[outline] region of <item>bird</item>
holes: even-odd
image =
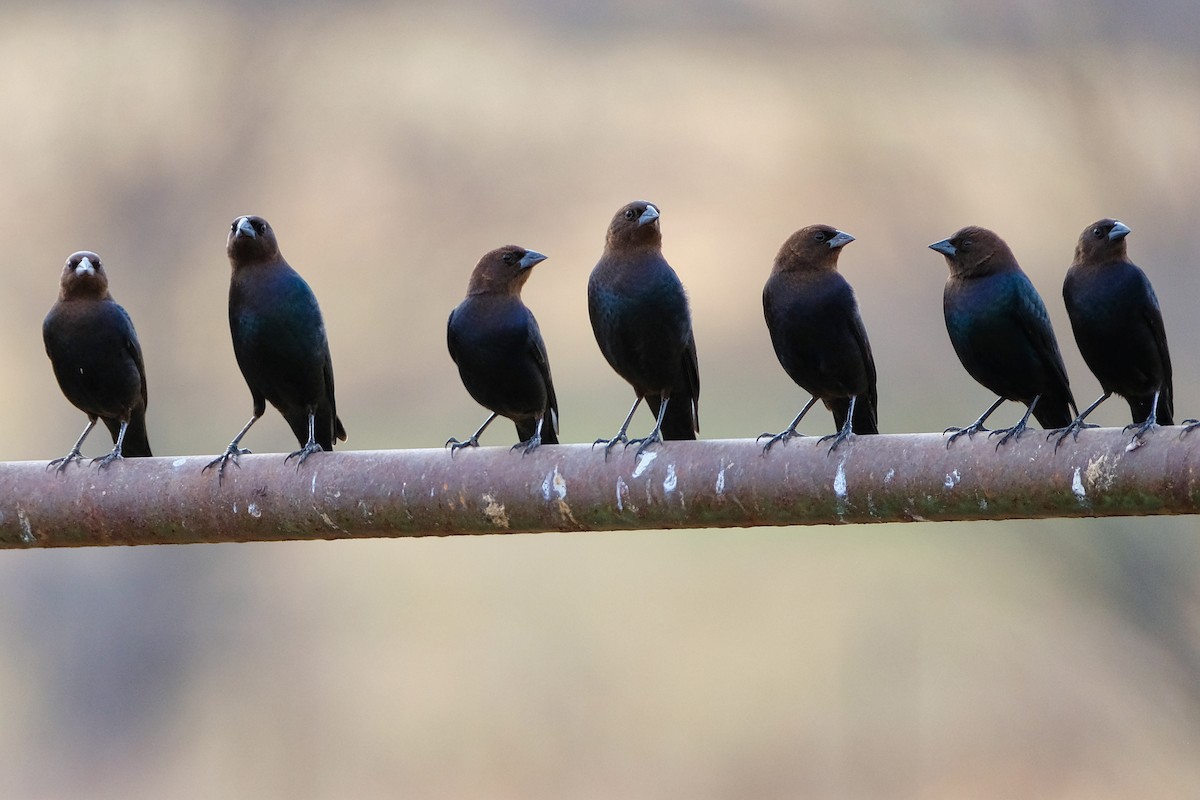
[[[1006,399],[1021,402],[1028,408],[1017,425],[992,432],[1000,437],[997,448],[1024,432],[1032,414],[1045,429],[1060,429],[1069,425],[1076,415],[1076,407],[1061,354],[1044,303],[1003,239],[988,229],[968,225],[946,239],[930,244],[930,248],[944,255],[949,269],[943,297],[946,327],[957,356],[971,377],[1000,397],[977,420],[963,428],[951,427],[947,447],[960,436],[987,430],[983,423]]]
[[[152,457],[146,425],[148,398],[146,375],[142,350],[130,316],[111,296],[107,274],[99,256],[92,251],[79,251],[68,257],[61,275],[59,296],[43,321],[43,341],[59,386],[68,400],[88,416],[88,424],[67,455],[48,464],[59,474],[73,462],[82,460],[80,449],[98,420],[102,420],[112,435],[114,447],[106,456],[92,460],[102,469],[125,457]]]
[[[315,295],[304,279],[290,266],[281,253],[274,230],[262,216],[243,215],[231,222],[226,249],[232,268],[228,306],[230,327],[236,360],[253,398],[253,415],[228,446],[225,452],[203,468],[218,467],[218,483],[230,461],[236,466],[239,456],[251,452],[238,446],[252,425],[264,414],[267,401],[280,411],[302,447],[285,458],[285,462],[297,457],[297,469],[315,451],[332,450],[335,440],[346,440],[346,431],[336,412],[333,369],[325,326]]]
[[[606,455],[615,444],[638,445],[637,455],[661,440],[694,440],[699,430],[698,408],[700,383],[697,355],[688,300],[680,279],[662,255],[659,207],[647,201],[632,201],[617,211],[608,227],[604,250],[588,281],[588,314],[600,350],[612,368],[633,387],[636,399],[615,437],[596,440],[593,445],[604,444]],[[655,427],[645,438],[629,439],[626,434],[633,416],[644,399],[656,417]]]
[[[1116,219],[1104,218],[1088,226],[1079,237],[1072,262],[1063,282],[1063,295],[1074,336],[1084,360],[1102,386],[1103,394],[1057,435],[1056,447],[1069,435],[1076,437],[1081,429],[1094,426],[1085,422],[1086,417],[1114,393],[1127,400],[1133,420],[1126,430],[1135,430],[1131,443],[1138,442],[1157,425],[1173,425],[1172,370],[1164,324],[1158,301],[1146,273],[1128,259],[1126,238],[1132,229]]]
[[[763,291],[764,316],[778,360],[789,377],[812,396],[788,427],[779,434],[764,433],[758,439],[769,438],[763,449],[764,455],[775,444],[798,435],[796,426],[818,399],[832,412],[837,432],[818,441],[833,440],[829,453],[854,434],[878,434],[876,367],[852,287],[836,269],[841,249],[856,237],[827,225],[810,225],[792,234],[780,248]]]
[[[470,276],[466,297],[450,314],[447,325],[448,348],[465,387],[472,398],[492,412],[479,429],[462,443],[453,437],[446,442],[452,453],[463,447],[477,447],[479,437],[498,415],[514,421],[520,442],[513,447],[529,454],[540,445],[558,443],[558,407],[546,349],[537,321],[521,299],[521,289],[532,273],[532,268],[546,259],[544,254],[512,245],[490,251],[481,258]]]

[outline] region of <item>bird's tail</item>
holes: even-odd
[[[1049,430],[1060,429],[1070,425],[1078,414],[1077,407],[1070,390],[1064,391],[1048,391],[1042,395],[1033,411],[1033,415],[1043,429]]]
[[[878,434],[876,399],[875,392],[856,398],[851,431],[856,434]],[[840,431],[844,426],[849,409],[849,398],[837,398],[828,403],[833,416],[836,430]]]
[[[660,431],[663,440],[693,440],[697,438],[698,426],[698,404],[696,399],[686,392],[677,392],[671,394]],[[651,395],[645,399],[656,420],[661,407],[661,397]]]
[[[145,411],[141,409],[135,409],[126,428],[124,439],[122,445],[122,456],[127,457],[152,457],[145,420]],[[121,424],[119,420],[104,419],[104,423],[109,430],[115,445],[119,434]]]

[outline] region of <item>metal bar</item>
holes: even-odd
[[[813,438],[794,439],[766,453],[752,440],[667,442],[636,458],[632,450],[604,452],[586,445],[544,446],[526,456],[501,447],[462,450],[453,456],[443,449],[319,453],[298,468],[278,454],[243,456],[240,467],[227,470],[223,485],[200,469],[212,456],[123,460],[104,470],[85,464],[54,475],[43,462],[0,463],[0,548],[197,543],[472,534],[1103,516],[1198,513],[1200,433],[1184,437],[1178,427],[1152,431],[1143,447],[1128,449],[1129,436],[1117,429],[1090,430],[1056,450],[1035,430],[997,450],[983,434],[948,447],[940,434],[858,436],[831,454]]]

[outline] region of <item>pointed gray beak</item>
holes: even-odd
[[[1130,233],[1131,229],[1120,221],[1115,221],[1112,229],[1109,233],[1107,238],[1111,241],[1122,239]]]
[[[89,258],[83,257],[77,265],[74,271],[77,276],[88,275],[95,275],[95,268]]]
[[[658,209],[652,204],[648,204],[645,210],[639,218],[638,222],[639,226],[651,223],[659,218],[660,214]]]
[[[519,260],[519,265],[522,270],[529,269],[545,260],[548,257],[536,251],[527,250],[525,255]]]
[[[944,239],[942,240],[928,245],[929,248],[945,255],[945,256],[952,257],[956,255],[957,251],[956,247],[951,243],[949,239]]]
[[[855,240],[855,237],[843,231],[837,230],[834,237],[829,240],[828,245],[830,249],[837,249]]]
[[[236,228],[239,236],[247,236],[252,238],[257,236],[252,224],[250,222],[248,217],[241,217],[238,221]]]

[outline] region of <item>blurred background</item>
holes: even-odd
[[[542,325],[557,381],[564,441],[589,441],[616,431],[632,393],[601,359],[585,315],[585,283],[614,210],[637,197],[660,205],[665,253],[690,291],[703,383],[702,436],[740,438],[783,428],[806,399],[776,364],[762,319],[760,289],[780,242],[806,223],[826,222],[858,236],[839,264],[857,291],[878,364],[883,431],[931,431],[973,420],[993,398],[958,366],[941,320],[944,260],[925,245],[973,223],[1004,235],[1047,301],[1081,406],[1100,394],[1070,336],[1059,287],[1081,229],[1107,215],[1131,225],[1130,253],[1156,284],[1175,352],[1177,411],[1200,417],[1196,300],[1200,295],[1200,6],[1192,1],[1035,3],[705,2],[451,2],[444,5],[128,1],[7,4],[0,11],[0,267],[5,461],[62,456],[86,421],[58,392],[39,335],[66,256],[76,249],[97,250],[142,339],[150,383],[149,435],[157,454],[219,453],[252,410],[228,340],[225,235],[235,215],[257,212],[273,222],[284,253],[313,286],[325,311],[350,449],[435,447],[472,432],[486,414],[464,391],[445,349],[445,320],[482,252],[512,242],[549,254],[523,293]],[[461,798],[1072,797],[1187,796],[1200,782],[1200,542],[1193,518],[197,546],[0,554],[0,796],[11,798]],[[244,442],[256,452],[288,452],[296,443],[272,410]],[[1092,418],[1111,426],[1130,422],[1116,399]],[[484,444],[511,445],[512,425],[497,423]],[[833,431],[823,409],[803,423],[807,434]],[[108,451],[102,431],[88,443],[89,456]],[[1020,409],[1009,403],[995,420],[1010,425]]]

